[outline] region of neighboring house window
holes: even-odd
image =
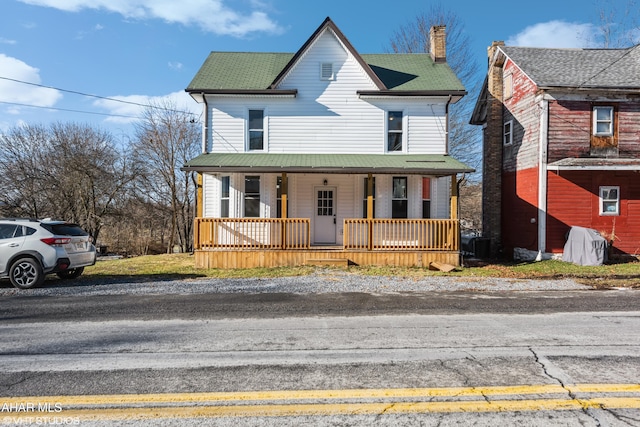
[[[600,188],[600,215],[619,215],[620,209],[620,194],[618,186],[604,186]]]
[[[220,218],[229,218],[229,205],[230,183],[230,176],[221,176],[221,186],[220,209]]]
[[[334,80],[335,76],[333,70],[333,64],[331,63],[321,63],[320,70],[320,76],[321,80]]]
[[[401,111],[389,111],[388,114],[387,133],[388,131],[387,151],[403,151],[403,115]]]
[[[506,100],[512,97],[513,93],[513,78],[512,74],[509,74],[504,77],[503,88],[503,99]]]
[[[503,132],[503,144],[506,145],[511,145],[513,142],[513,121],[511,120],[504,123]]]
[[[245,179],[244,204],[244,217],[260,217],[260,176],[246,176]]]
[[[593,109],[593,134],[599,136],[609,136],[613,135],[613,122],[614,114],[613,107],[609,106],[595,106]]]
[[[364,177],[364,182],[363,201],[362,218],[367,218],[367,213],[368,197],[367,193],[368,185],[368,177]],[[375,218],[375,193],[376,195],[375,186],[375,176],[372,181],[373,181],[373,218]]]
[[[264,150],[264,110],[249,110],[249,150]]]
[[[392,218],[407,218],[408,216],[407,184],[407,177],[393,177],[392,209]]]
[[[427,177],[423,177],[422,182],[422,218],[431,218],[431,202],[430,197],[431,183],[431,179]]]

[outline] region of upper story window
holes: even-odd
[[[600,193],[600,215],[619,215],[620,209],[620,192],[618,186],[602,186],[599,191]]]
[[[593,109],[593,134],[597,136],[609,136],[613,135],[614,125],[613,121],[614,117],[614,110],[612,106],[594,106]]]
[[[320,79],[323,80],[334,80],[335,78],[334,72],[333,69],[333,64],[331,63],[321,63],[320,66]]]
[[[511,145],[513,142],[513,121],[511,120],[506,122],[505,122],[503,126],[503,144],[506,145]]]
[[[503,85],[503,99],[505,100],[510,99],[513,95],[513,76],[512,74],[508,74],[504,76]]]
[[[249,139],[249,143],[248,147],[250,151],[255,150],[264,150],[264,110],[254,109],[256,110],[249,110],[249,133],[248,137]]]
[[[246,176],[245,179],[244,204],[244,217],[260,217],[260,176]]]
[[[389,111],[387,115],[388,116],[387,125],[387,151],[391,152],[396,151],[403,151],[403,115],[402,111]]]
[[[392,218],[408,218],[408,204],[407,177],[393,177],[392,204]]]

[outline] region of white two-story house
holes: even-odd
[[[326,19],[296,53],[211,52],[186,90],[204,108],[202,154],[188,162],[182,170],[197,172],[200,179],[195,235],[196,264],[200,267],[240,267],[293,265],[330,260],[354,264],[427,265],[432,261],[459,264],[459,226],[457,218],[456,175],[473,170],[448,155],[448,109],[467,93],[446,62],[445,27],[431,28],[431,54],[359,54],[330,18]]]

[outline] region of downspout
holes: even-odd
[[[540,124],[539,147],[539,157],[538,194],[538,253],[535,261],[541,261],[546,250],[546,230],[547,208],[547,165],[548,143],[548,117],[549,101],[543,96],[540,107]]]
[[[205,94],[201,93],[204,105],[204,113],[203,132],[202,149],[202,153],[207,153],[208,129],[209,131],[209,117],[208,106]]]

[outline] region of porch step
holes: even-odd
[[[349,260],[345,258],[318,258],[316,259],[307,259],[305,263],[306,265],[321,266],[330,266],[343,267],[345,268],[349,266]]]

